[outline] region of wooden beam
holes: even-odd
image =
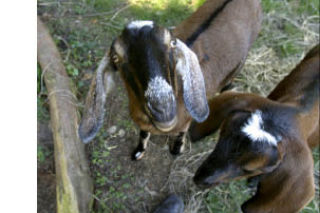
[[[50,114],[54,143],[55,167],[56,172],[57,210],[58,213],[89,213],[93,202],[93,186],[83,144],[80,140],[77,133],[78,125],[77,109],[76,106],[77,101],[75,96],[71,91],[71,85],[63,64],[59,53],[47,29],[38,17],[37,26],[37,42],[38,60],[44,74],[45,83],[48,93],[50,108]]]

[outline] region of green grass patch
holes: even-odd
[[[228,213],[241,212],[240,207],[242,203],[250,198],[250,191],[248,188],[245,180],[241,180],[243,181],[234,181],[230,183],[226,184],[221,184],[220,186],[216,187],[210,191],[206,197],[205,202],[209,213],[213,212],[211,213],[218,212]]]

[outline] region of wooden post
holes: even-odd
[[[50,109],[50,113],[54,142],[55,168],[56,172],[57,210],[58,213],[89,213],[93,202],[93,184],[91,179],[87,160],[85,154],[84,146],[77,135],[78,124],[76,102],[76,97],[71,91],[71,87],[70,80],[67,75],[59,53],[47,29],[38,17],[37,26],[37,42],[38,60],[44,74],[44,78],[49,97]]]

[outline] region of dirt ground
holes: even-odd
[[[98,212],[152,212],[161,201],[165,199],[168,195],[174,193],[180,196],[185,200],[191,201],[186,203],[186,210],[195,211],[200,207],[201,200],[197,200],[197,194],[201,193],[192,182],[192,178],[196,169],[201,162],[213,148],[213,143],[200,142],[199,144],[188,144],[187,148],[184,154],[176,157],[171,155],[169,151],[168,144],[173,141],[174,137],[164,136],[151,136],[148,148],[146,154],[141,161],[131,161],[131,155],[138,142],[139,134],[138,127],[133,124],[128,112],[128,102],[125,91],[119,76],[116,76],[116,81],[118,86],[117,93],[113,93],[108,99],[106,113],[104,129],[102,129],[99,136],[87,146],[87,152],[92,174],[96,181],[94,209]],[[47,149],[52,150],[45,163],[38,164],[38,212],[48,213],[55,212],[55,181],[52,142],[52,138],[48,124],[38,124],[38,143],[44,144]],[[96,152],[100,156],[94,156]]]

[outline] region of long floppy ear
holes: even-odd
[[[240,206],[243,213],[260,212],[268,212],[268,210],[273,209],[272,212],[299,212],[313,197],[315,192],[313,168],[313,159],[311,151],[305,141],[295,142],[290,141],[290,145],[303,144],[303,146],[299,146],[299,154],[293,156],[286,160],[283,160],[276,170],[264,176],[264,178],[260,180],[256,194]],[[294,189],[294,191],[300,193],[292,193],[292,190],[287,189]],[[285,146],[281,149],[285,150]],[[273,196],[276,194],[280,196]],[[289,168],[295,168],[293,169],[287,169]]]
[[[264,141],[254,142],[252,143],[256,143],[255,148],[251,148],[254,153],[255,157],[252,158],[243,164],[242,165],[241,167],[246,170],[249,171],[254,174],[255,172],[259,172],[261,175],[261,171],[264,174],[269,173],[276,169],[279,165],[282,160],[284,155],[285,155],[285,149],[283,144],[281,140],[279,141],[278,141],[276,145]],[[247,157],[250,158],[250,154],[247,154]]]
[[[207,117],[209,113],[209,109],[206,97],[206,93],[205,84],[203,76],[198,59],[194,52],[187,47],[183,42],[177,39],[177,43],[174,52],[176,59],[176,71],[178,75],[182,78],[183,86],[183,97],[186,108],[192,117],[198,122],[203,122]]]
[[[218,130],[224,119],[228,117],[229,114],[235,111],[252,111],[254,107],[254,103],[257,97],[257,96],[250,94],[231,92],[225,92],[217,96],[210,100],[209,104],[210,108],[210,114],[205,122],[201,123],[192,122],[192,123],[189,129],[189,134],[192,142],[197,141],[213,133]]]
[[[78,132],[80,138],[84,143],[88,143],[94,138],[101,127],[103,123],[104,114],[105,108],[105,103],[107,95],[113,87],[113,79],[112,77],[113,73],[110,66],[108,52],[102,59],[96,71],[95,75],[92,80],[89,91],[86,98],[84,112],[80,123]]]

